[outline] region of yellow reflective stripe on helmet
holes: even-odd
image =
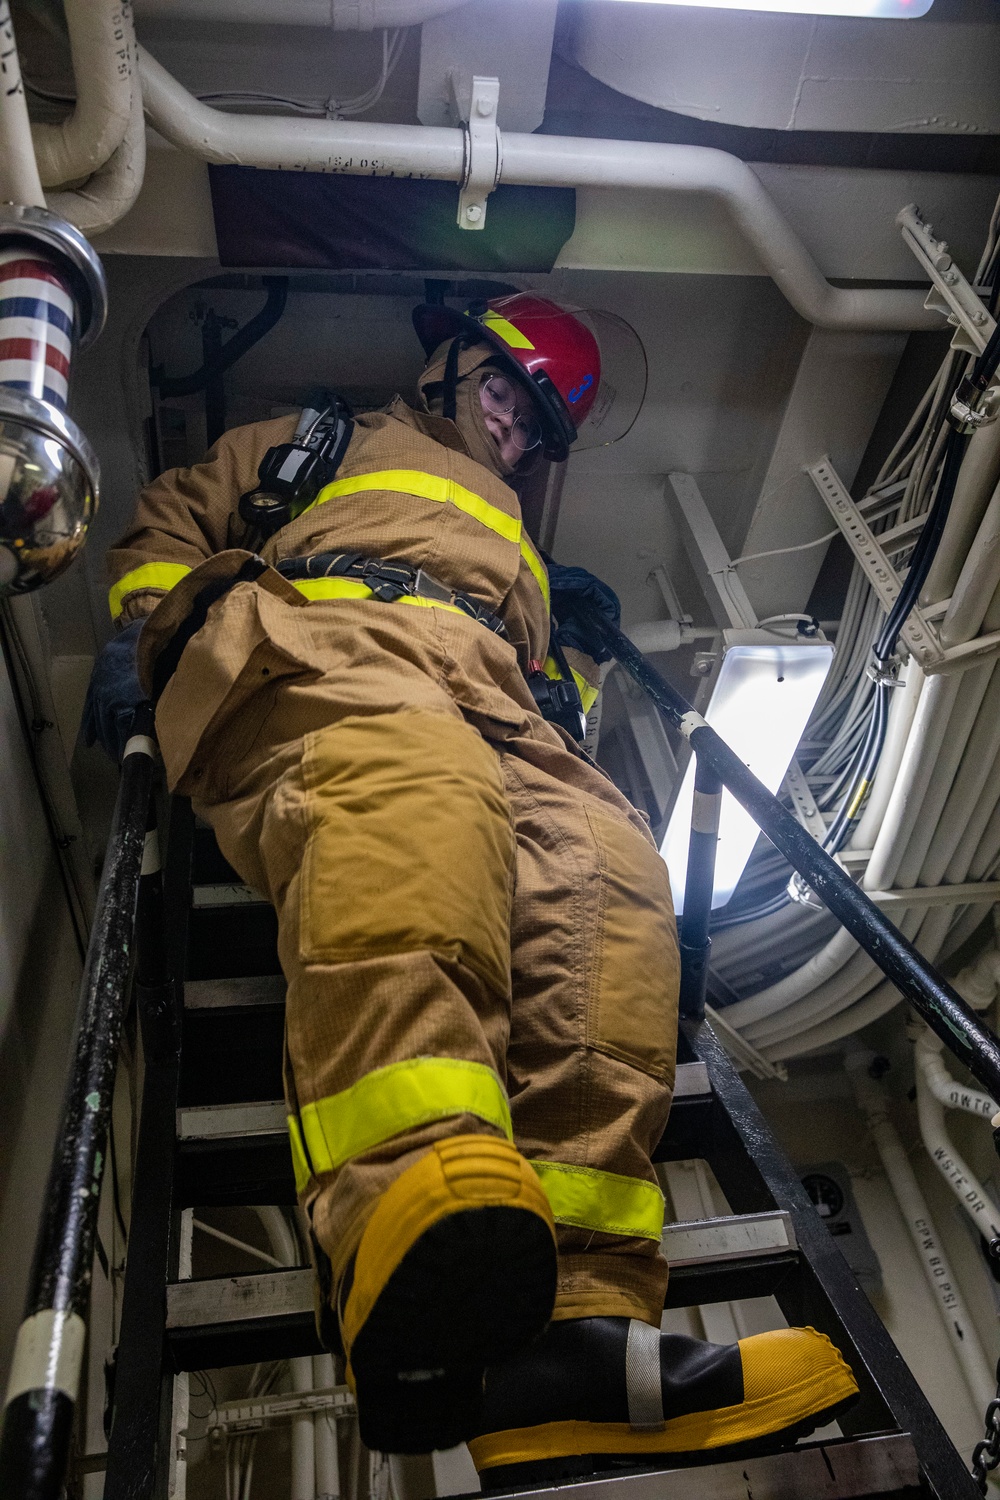
[[[112,619],[117,619],[122,612],[124,599],[130,593],[145,589],[156,589],[168,592],[184,577],[192,571],[189,566],[164,562],[145,563],[129,572],[112,587],[109,593],[109,606]]]
[[[664,1215],[664,1201],[662,1191],[653,1183],[591,1168],[577,1167],[556,1162],[532,1160],[530,1164],[539,1177],[557,1222],[596,1231],[660,1240]]]
[[[451,1058],[420,1057],[389,1065],[367,1074],[349,1089],[299,1107],[302,1132],[309,1158],[316,1173],[334,1170],[348,1160],[409,1129],[434,1120],[469,1113],[502,1131],[509,1140],[513,1138],[508,1099],[494,1070],[482,1064]]]
[[[309,600],[340,599],[367,599],[373,597],[373,591],[360,581],[333,577],[316,578],[291,580],[293,586]],[[420,596],[404,595],[393,602],[412,606],[442,609],[468,618],[472,618],[458,606]]]
[[[542,594],[547,612],[550,608],[550,591],[548,573],[543,561],[539,558],[534,549],[526,538],[522,537],[520,541],[520,550],[522,558],[532,573]]]
[[[336,480],[322,489],[315,500],[302,514],[334,498],[366,491],[379,490],[411,495],[441,503],[450,503],[506,540],[518,544],[521,539],[521,522],[466,488],[447,478],[421,471],[399,469],[373,472]]]
[[[481,321],[496,335],[510,347],[534,350],[535,346],[527,337],[510,322],[491,309],[488,309]]]
[[[586,678],[571,667],[571,675],[578,688],[584,713],[588,713],[599,695],[599,689],[588,682]],[[555,659],[550,655],[546,659],[543,665],[544,674],[554,681],[562,680],[562,673]]]
[[[304,1146],[299,1119],[294,1115],[288,1115],[287,1120],[296,1192],[300,1195],[304,1192],[313,1174]]]

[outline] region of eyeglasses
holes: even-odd
[[[485,410],[501,416],[515,410],[519,398],[526,399],[525,394],[509,379],[502,375],[491,375],[481,387],[481,397]],[[542,440],[542,426],[535,417],[518,415],[511,426],[511,438],[515,446],[525,453],[538,446]]]

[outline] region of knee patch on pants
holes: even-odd
[[[511,820],[495,754],[464,720],[444,714],[411,711],[367,717],[353,716],[307,737],[303,766],[309,834],[301,880],[301,957],[308,964],[344,963],[413,951],[429,951],[467,966],[493,990],[505,994],[509,988],[509,919],[515,844]]]

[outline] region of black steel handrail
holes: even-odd
[[[683,697],[663,678],[621,630],[594,612],[588,610],[587,623],[599,634],[608,650],[689,743],[706,773],[716,776],[751,815],[758,826],[950,1050],[1000,1104],[1000,1041],[927,959],[903,935],[842,868],[749,769]],[[692,946],[697,946],[703,901],[692,915]],[[682,943],[688,926],[687,901],[682,926]],[[994,1130],[994,1143],[1000,1154],[1000,1131]],[[703,971],[707,976],[707,953],[703,951]]]
[[[69,1078],[36,1246],[24,1318],[17,1339],[0,1440],[0,1494],[7,1500],[59,1500],[66,1475],[83,1353],[99,1204],[121,1030],[132,975],[137,906],[144,863],[155,759],[152,710],[145,704],[134,716],[123,760],[120,784],[81,985]]]

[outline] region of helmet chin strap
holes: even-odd
[[[455,421],[457,412],[458,359],[460,350],[466,342],[460,335],[451,341],[446,358],[443,383],[443,403],[442,414],[444,418]]]

